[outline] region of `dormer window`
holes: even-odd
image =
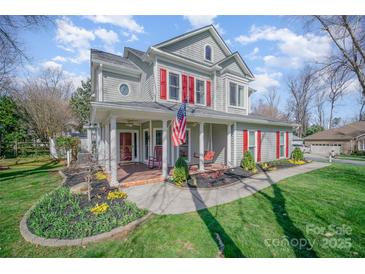
[[[212,49],[210,45],[206,45],[205,48],[205,60],[210,61],[212,61]]]

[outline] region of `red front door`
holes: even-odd
[[[124,132],[122,133],[120,133],[120,161],[132,161],[132,133]]]

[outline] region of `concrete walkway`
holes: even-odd
[[[228,186],[212,189],[200,189],[178,188],[167,183],[161,183],[149,184],[126,188],[124,190],[128,195],[128,199],[136,203],[138,207],[147,209],[157,214],[179,214],[188,212],[192,212],[209,207],[226,203],[236,200],[243,197],[249,196],[281,180],[295,175],[300,174],[324,167],[330,165],[327,163],[313,162],[306,165],[273,171],[266,174],[261,173]]]

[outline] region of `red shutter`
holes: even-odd
[[[286,158],[289,158],[289,134],[290,133],[286,132]]]
[[[245,129],[243,132],[243,152],[246,153],[244,152],[248,151],[248,131]]]
[[[160,99],[166,100],[166,84],[167,86],[166,79],[166,69],[161,68],[160,71]]]
[[[258,130],[257,133],[257,162],[261,162],[261,130]]]
[[[194,104],[194,94],[195,96],[194,92],[195,94],[194,83],[194,77],[190,76],[189,77],[189,102],[190,104]]]
[[[187,98],[187,77],[186,75],[182,75],[182,102],[186,102]]]
[[[206,81],[207,87],[207,92],[206,96],[207,98],[206,97],[207,102],[207,106],[211,106],[211,83],[210,81]]]
[[[277,131],[276,134],[276,158],[279,159],[280,157],[280,131]]]

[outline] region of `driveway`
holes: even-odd
[[[279,181],[292,176],[304,173],[330,165],[327,163],[313,162],[302,166],[293,167],[255,175],[228,186],[212,189],[179,188],[167,183],[159,183],[142,185],[123,189],[128,195],[128,199],[136,203],[138,207],[147,209],[157,214],[178,214],[196,211],[202,209],[230,202],[240,198],[249,196]]]
[[[342,159],[333,159],[332,161],[335,163],[339,163],[350,164],[360,166],[365,166],[365,161],[350,160]],[[313,161],[322,162],[327,162],[328,164],[328,157],[326,157],[321,155],[305,154],[305,158]]]

